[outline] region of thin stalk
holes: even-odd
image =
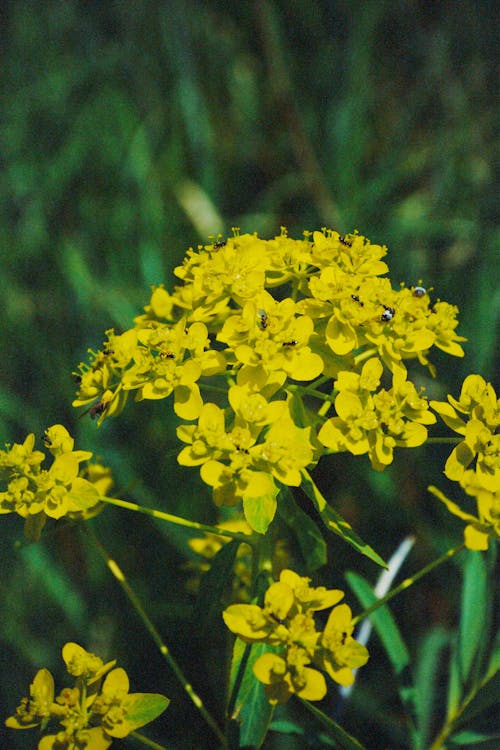
[[[352,619],[352,626],[356,625],[359,621],[365,618],[383,606],[394,597],[411,586],[427,574],[460,552],[465,548],[465,544],[463,543],[449,550],[444,553],[438,558],[423,568],[412,576],[405,579],[396,587],[361,613]]]
[[[463,700],[461,704],[457,708],[453,715],[447,719],[443,727],[430,746],[428,750],[440,750],[449,736],[456,728],[458,720],[483,686],[488,682],[488,677],[479,683]]]
[[[85,532],[101,555],[109,569],[123,590],[132,606],[148,631],[163,657],[167,662],[190,699],[217,737],[223,747],[227,747],[226,740],[218,724],[205,707],[201,698],[197,694],[168,648],[143,606],[138,596],[130,585],[121,569],[91,529],[87,523],[84,528]]]
[[[377,349],[373,347],[363,351],[354,357],[354,361],[355,365],[357,365],[369,358],[377,354]]]
[[[159,744],[148,738],[140,732],[132,731],[129,736],[133,738],[145,746],[154,750],[168,750],[165,746]]]
[[[345,741],[346,746],[358,748],[358,750],[367,750],[356,738],[349,734],[338,724],[309,701],[301,699],[301,702],[307,709],[319,722],[323,724],[328,731],[340,742]]]
[[[303,394],[317,398],[323,401],[332,402],[332,395],[321,392],[311,388],[307,386],[303,386],[292,384],[287,384],[287,389],[292,393],[294,392]]]
[[[141,506],[135,503],[105,496],[101,496],[99,501],[112,505],[143,514],[178,525],[204,532],[231,538],[251,545],[255,544],[254,535],[249,535],[238,532],[234,532],[218,526],[212,526],[193,521],[154,509]]]

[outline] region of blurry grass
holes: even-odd
[[[125,329],[147,300],[150,283],[172,283],[172,271],[188,247],[235,226],[269,236],[285,224],[293,235],[328,224],[343,231],[356,228],[375,241],[388,244],[393,282],[420,280],[463,310],[461,332],[469,338],[466,360],[450,362],[443,356],[440,373],[445,389],[456,389],[465,373],[476,370],[491,378],[495,369],[495,325],[498,301],[493,169],[493,3],[384,1],[201,3],[182,0],[112,3],[53,0],[37,4],[13,0],[4,4],[0,198],[0,241],[2,330],[0,368],[0,442],[17,440],[60,421],[114,466],[121,485],[134,485],[142,498],[156,498],[169,510],[210,520],[213,509],[192,476],[184,479],[175,461],[174,425],[165,404],[128,410],[121,421],[108,423],[96,435],[93,423],[77,419],[70,405],[74,390],[71,373],[90,347],[100,346],[106,328]],[[415,521],[431,548],[448,541],[449,523],[422,494],[424,473],[437,469],[428,450],[380,478],[342,461],[326,478],[340,508],[381,536],[370,541],[383,552]],[[101,527],[119,557],[132,528],[136,551],[128,562],[164,611],[165,574],[172,577],[166,589],[180,592],[184,584],[177,553],[163,551],[164,569],[149,564],[149,523],[109,511]],[[13,584],[26,576],[25,562],[12,549],[22,525],[4,522],[8,539],[2,558],[10,605],[2,610],[2,640],[27,681],[41,664],[26,644],[28,622],[24,588]],[[56,614],[35,596],[29,602],[47,633]],[[58,545],[49,545],[50,555],[37,563],[49,579],[60,564]],[[401,511],[380,522],[389,495],[400,499]],[[97,572],[92,580],[111,602],[114,591]],[[372,516],[366,519],[356,497],[373,496]],[[69,619],[71,606],[62,586],[58,608]],[[88,621],[71,622],[76,637],[86,638]],[[1,705],[13,706],[7,680],[1,691]],[[74,597],[92,596],[78,578]],[[181,731],[173,719],[172,735],[182,748]],[[61,639],[53,637],[52,658],[57,660]],[[169,533],[154,531],[157,544]]]

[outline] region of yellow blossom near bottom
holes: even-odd
[[[69,674],[76,678],[73,688],[65,688],[56,696],[53,676],[46,668],[39,670],[30,686],[30,696],[23,698],[15,713],[6,720],[6,726],[13,729],[28,729],[38,727],[44,732],[51,723],[59,722],[60,729],[54,733],[45,735],[38,743],[38,750],[108,750],[114,738],[122,738],[158,717],[168,705],[169,700],[161,694],[129,693],[129,680],[124,668],[114,668],[115,660],[105,664],[99,657],[86,651],[78,644],[69,642],[63,648],[62,654]]]
[[[327,694],[327,684],[324,676],[319,670],[325,671],[336,683],[346,686],[352,684],[354,679],[353,670],[365,664],[369,657],[367,649],[352,637],[353,628],[351,610],[347,604],[336,605],[344,596],[343,591],[309,586],[310,579],[301,576],[287,568],[281,572],[279,581],[271,585],[265,595],[263,607],[253,604],[236,604],[229,607],[222,613],[226,626],[243,641],[250,644],[259,642],[267,644],[272,648],[256,660],[253,669],[256,678],[265,685],[266,694],[271,704],[284,703],[294,694],[308,700],[321,700]],[[317,630],[313,612],[333,607],[323,632]]]

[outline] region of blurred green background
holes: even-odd
[[[465,374],[478,371],[491,380],[495,365],[495,313],[498,303],[493,176],[494,128],[494,2],[393,0],[244,1],[144,0],[127,1],[13,0],[3,3],[1,66],[0,270],[1,274],[0,443],[19,441],[59,421],[114,469],[120,495],[208,522],[215,519],[213,507],[195,472],[182,475],[176,464],[175,424],[166,401],[129,405],[120,420],[109,420],[100,428],[71,409],[75,385],[71,374],[90,348],[101,346],[106,328],[126,329],[147,300],[151,283],[172,284],[172,271],[189,247],[234,227],[272,237],[285,224],[293,237],[325,225],[343,231],[358,229],[373,241],[388,245],[392,282],[422,283],[461,308],[461,334],[469,337],[464,361],[438,356],[439,381],[426,383],[435,398],[456,391]],[[73,639],[128,668],[134,689],[165,692],[173,704],[147,733],[173,750],[216,747],[98,558],[70,527],[48,534],[41,545],[15,546],[22,537],[22,520],[2,515],[0,606],[0,703],[3,717],[14,709],[38,667],[47,666],[61,677],[60,647]],[[217,715],[222,716],[226,641],[218,620],[202,631],[192,619],[193,596],[187,591],[185,534],[111,508],[94,525],[150,607],[151,613],[194,684]],[[417,531],[418,545],[408,569],[415,569],[460,539],[461,528],[427,497],[425,486],[439,480],[446,451],[421,450],[399,458],[387,474],[374,477],[364,462],[340,457],[320,472],[320,484],[337,507],[384,557],[410,528]],[[399,728],[400,711],[381,651],[374,642],[373,662],[345,717],[348,728],[371,748],[404,747]],[[416,649],[428,626],[445,629],[453,627],[457,570],[450,565],[394,608]],[[377,572],[334,541],[324,582],[342,586],[341,572],[351,565],[373,578]],[[35,737],[0,729],[1,747],[35,748]],[[373,745],[373,715],[385,716]]]

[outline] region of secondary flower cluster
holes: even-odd
[[[38,671],[31,685],[29,698],[23,698],[14,715],[5,720],[6,726],[13,729],[28,729],[38,727],[44,732],[50,722],[58,722],[61,728],[54,734],[47,734],[39,741],[38,750],[105,750],[110,747],[114,738],[122,738],[159,716],[168,705],[168,699],[159,694],[129,693],[129,680],[124,668],[114,668],[116,661],[105,663],[97,656],[84,650],[80,645],[69,642],[63,647],[62,654],[68,673],[76,678],[72,688],[64,688],[56,697],[53,675],[45,668]]]
[[[190,424],[181,424],[177,435],[185,445],[178,457],[182,465],[199,466],[203,481],[212,487],[216,504],[232,505],[242,500],[248,521],[258,531],[247,509],[260,497],[269,505],[267,517],[272,517],[280,485],[299,486],[303,470],[314,465],[323,453],[342,451],[368,455],[373,466],[380,471],[393,460],[393,448],[420,446],[427,438],[426,426],[435,421],[426,401],[407,378],[405,360],[415,360],[432,368],[427,355],[434,346],[454,356],[464,356],[457,331],[456,308],[443,301],[433,301],[423,286],[392,288],[384,258],[387,248],[371,243],[356,233],[343,236],[332,230],[304,234],[301,240],[290,239],[285,232],[269,241],[247,233],[189,250],[182,265],[174,270],[181,282],[171,294],[159,285],[133,328],[119,335],[110,329],[101,351],[91,353],[89,364],[80,364],[78,395],[72,405],[85,406],[98,423],[120,412],[132,391],[137,400],[173,397],[175,414]],[[385,388],[384,369],[392,381],[392,388]]]
[[[444,502],[450,512],[468,522],[464,532],[465,544],[470,549],[487,550],[489,538],[500,538],[500,435],[498,431],[500,424],[500,402],[491,383],[486,382],[480,375],[468,375],[464,381],[459,400],[448,395],[448,402],[431,401],[432,407],[452,430],[463,437],[447,459],[444,472],[447,478],[458,483],[467,495],[476,499],[477,515],[466,512],[434,486],[429,488],[434,495]]]
[[[259,643],[268,644],[270,649],[254,662],[253,671],[258,680],[263,683],[270,703],[285,703],[293,693],[307,700],[321,700],[327,694],[327,685],[324,675],[319,670],[325,671],[337,684],[348,686],[354,681],[353,670],[365,664],[369,657],[367,649],[352,637],[353,627],[350,607],[346,604],[337,604],[345,596],[342,591],[310,586],[310,579],[302,577],[286,568],[281,573],[279,581],[271,585],[266,592],[263,607],[253,604],[236,604],[229,607],[222,613],[226,626],[242,640],[248,644]],[[323,630],[317,631],[314,617],[314,612],[333,607]]]
[[[47,455],[42,451],[34,450],[35,434],[29,434],[23,444],[6,445],[6,450],[0,451],[0,479],[6,483],[6,490],[0,492],[0,514],[14,512],[25,518],[25,530],[28,536],[38,539],[48,517],[56,519],[66,516],[73,518],[89,518],[101,509],[100,499],[112,486],[110,470],[96,462],[83,468],[79,465],[92,457],[91,451],[73,450],[74,440],[63,425],[54,425],[44,432],[43,443],[54,459],[49,469],[40,468]]]

